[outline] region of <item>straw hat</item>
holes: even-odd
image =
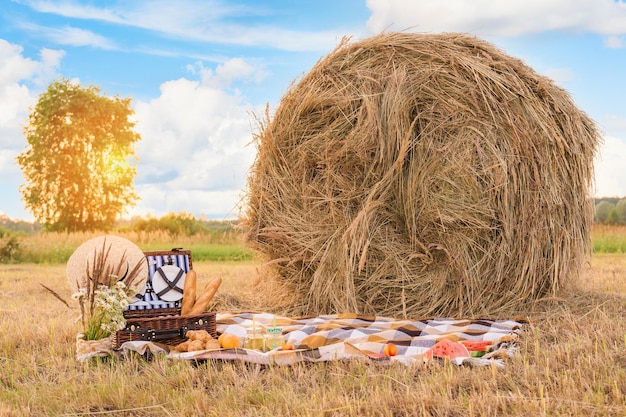
[[[90,280],[109,285],[112,280],[121,281],[137,290],[144,288],[148,277],[148,264],[144,253],[139,247],[127,239],[112,235],[104,235],[89,240],[80,245],[70,257],[67,262],[66,271],[68,282],[74,292],[86,287]]]

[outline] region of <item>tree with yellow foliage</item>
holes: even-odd
[[[136,157],[133,145],[142,138],[134,130],[133,113],[130,98],[106,97],[94,86],[85,87],[63,78],[54,82],[39,97],[29,116],[28,123],[24,130],[27,142],[26,150],[19,154],[17,160],[27,181],[19,187],[26,207],[47,230],[58,231],[105,230],[113,226],[118,217],[138,199],[133,182],[136,172]]]

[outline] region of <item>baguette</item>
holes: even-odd
[[[210,302],[214,296],[222,282],[221,277],[216,277],[209,281],[206,285],[201,295],[199,296],[189,314],[190,315],[196,315],[204,313]]]
[[[182,306],[181,311],[181,316],[187,316],[195,303],[196,293],[196,289],[197,275],[195,271],[191,269],[187,273],[185,280],[183,292]]]

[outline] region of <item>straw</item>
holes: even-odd
[[[243,226],[247,228],[246,243],[268,262],[259,290],[284,314],[302,315],[352,312],[408,317],[443,315],[473,316],[517,312],[517,308],[541,297],[555,295],[575,280],[590,247],[592,163],[601,139],[593,121],[575,106],[568,93],[521,62],[482,40],[462,34],[385,33],[356,43],[344,42],[287,91],[273,115],[268,109],[256,136],[257,156],[249,174]],[[286,290],[278,301],[269,288]]]

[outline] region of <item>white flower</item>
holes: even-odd
[[[79,291],[76,292],[72,294],[71,298],[76,300],[80,300],[86,297],[87,293],[87,290],[84,288],[80,288]]]
[[[99,338],[108,336],[116,331],[125,327],[125,321],[123,313],[130,303],[129,295],[134,294],[130,291],[127,292],[126,285],[122,282],[114,282],[110,287],[106,285],[100,285],[96,288],[94,288],[91,297],[93,303],[88,312],[88,323],[87,328],[99,330],[95,332],[91,331],[92,337]],[[78,302],[85,303],[85,296],[81,296]]]

